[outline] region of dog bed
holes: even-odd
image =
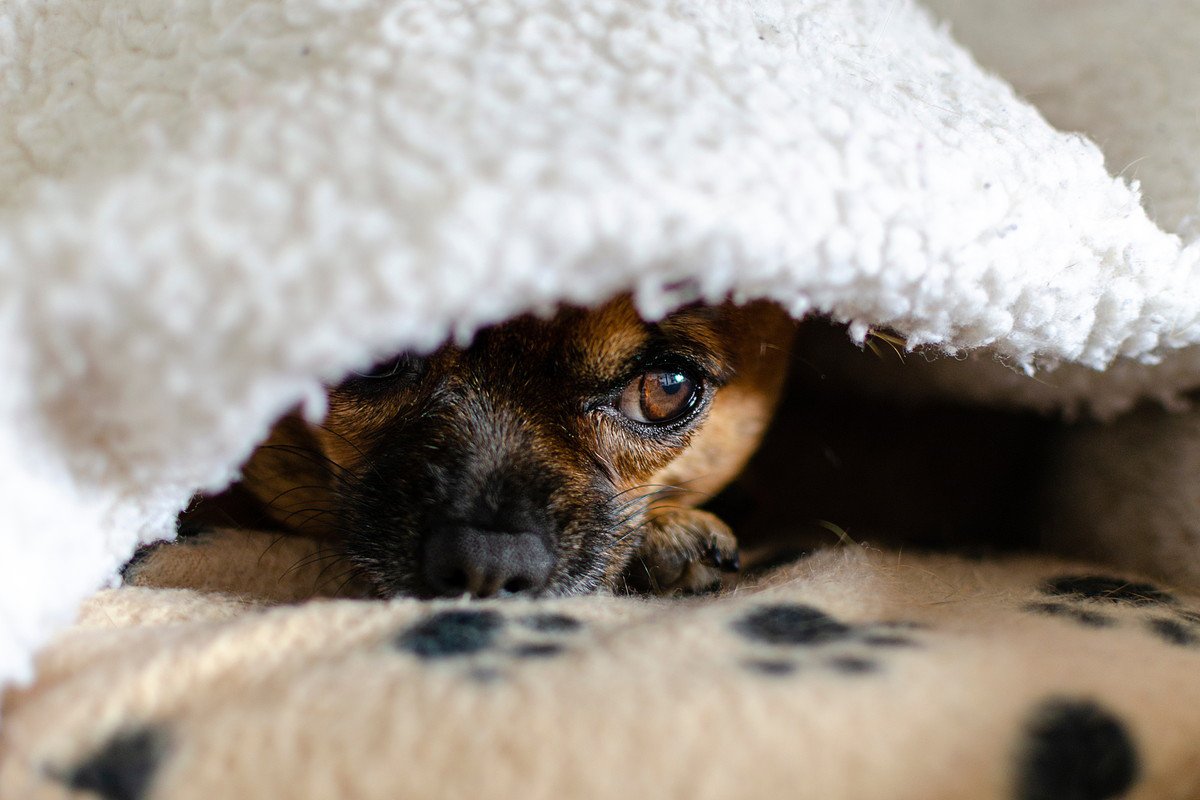
[[[1195,797],[1200,766],[1189,699],[1197,689],[1193,519],[1187,395],[1200,381],[1200,307],[1195,42],[1200,14],[1189,0],[1158,2],[1151,17],[1121,2],[851,0],[388,2],[373,0],[228,0],[213,4],[29,0],[0,10],[0,460],[0,682],[0,791],[5,796],[329,796],[613,793],[959,797]],[[282,608],[256,584],[185,589],[110,588],[137,545],[173,535],[176,516],[195,492],[224,487],[276,417],[298,404],[318,419],[323,386],[397,348],[430,348],[516,314],[596,301],[628,290],[648,318],[695,300],[760,297],[844,323],[857,341],[886,328],[910,346],[957,356],[920,368],[917,393],[1110,419],[1149,399],[1180,413],[1137,417],[1136,428],[1096,428],[1063,450],[1063,463],[1086,466],[1062,484],[1066,541],[1110,567],[1042,559],[969,561],[852,549],[817,556],[715,599],[681,602],[604,598],[478,606],[337,600]]]

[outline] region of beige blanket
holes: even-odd
[[[86,604],[80,621],[42,653],[34,686],[8,692],[0,748],[0,796],[6,798],[528,798],[1018,798],[1023,799],[1198,798],[1200,788],[1200,600],[1112,571],[1044,559],[976,561],[849,548],[824,551],[742,584],[719,599],[663,600],[599,597],[541,602],[451,602],[319,600],[297,606],[276,603],[338,586],[313,558],[299,563],[287,540],[267,551],[254,538],[219,566],[191,544],[173,545],[175,568],[158,570],[161,582],[249,580],[258,600],[212,591],[128,587],[100,593]]]

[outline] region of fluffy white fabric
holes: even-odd
[[[0,10],[0,499],[0,680],[28,677],[29,654],[143,541],[171,534],[173,517],[197,488],[225,485],[275,416],[299,401],[319,415],[322,383],[397,346],[426,347],[510,315],[632,288],[649,316],[696,297],[761,296],[847,321],[860,337],[872,325],[893,326],[915,343],[957,351],[985,345],[1020,367],[1066,361],[1101,368],[1119,356],[1148,361],[1200,338],[1200,248],[1148,219],[1138,193],[1087,138],[1057,131],[1003,82],[986,74],[922,11],[906,0],[596,0],[223,0],[205,5],[152,0],[16,0]],[[1116,0],[1087,11],[1088,26],[1112,33],[1083,40],[1069,16],[1079,5],[1021,0],[1000,24],[970,25],[992,4],[940,2],[986,54],[1007,53],[1002,36],[1022,37],[1014,80],[1054,62],[1057,121],[1097,132],[1112,158],[1177,146],[1185,177],[1160,164],[1141,166],[1161,225],[1194,236],[1199,139],[1192,103],[1163,102],[1161,86],[1196,99],[1200,76],[1171,66],[1200,27],[1189,0],[1160,3],[1152,48],[1125,46],[1130,29]],[[1126,405],[1158,377],[1139,372],[1100,388],[1083,379],[1075,395]],[[1173,394],[1199,373],[1195,356],[1153,391]]]

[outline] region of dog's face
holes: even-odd
[[[468,348],[447,346],[425,357],[399,357],[330,389],[328,418],[317,427],[289,417],[246,468],[246,485],[273,504],[282,514],[304,506],[383,594],[490,596],[524,592],[568,594],[615,586],[666,508],[691,508],[735,476],[757,444],[779,392],[792,325],[782,312],[770,305],[690,307],[654,324],[642,322],[626,298],[593,310],[566,308],[549,320],[522,318],[481,332]]]

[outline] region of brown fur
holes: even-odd
[[[265,504],[276,521],[293,531],[334,538],[382,594],[426,593],[420,577],[424,539],[474,492],[502,504],[512,494],[528,494],[529,514],[550,516],[556,564],[548,592],[558,594],[628,586],[655,591],[700,590],[719,582],[720,573],[736,568],[736,542],[727,526],[710,513],[695,508],[732,480],[753,453],[770,419],[784,380],[793,323],[780,309],[767,303],[688,307],[655,324],[644,323],[624,296],[594,310],[565,308],[550,319],[521,318],[480,333],[468,348],[447,346],[418,361],[402,359],[393,367],[404,375],[357,376],[330,390],[328,417],[317,426],[291,415],[280,422],[244,469],[244,487]],[[701,406],[689,423],[669,432],[641,430],[612,405],[623,386],[654,364],[689,364],[703,373]]]

